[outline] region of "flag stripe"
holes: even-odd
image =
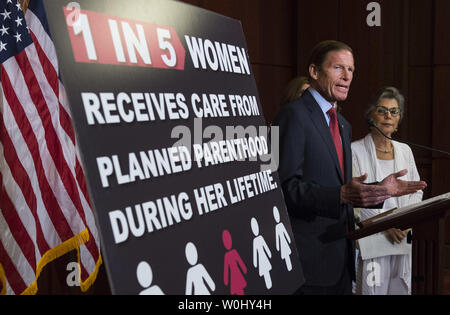
[[[32,30],[31,35],[35,42],[35,47],[41,64],[44,71],[43,71],[49,83],[54,91],[55,95],[59,95],[59,80],[56,72],[52,66],[50,61],[46,55],[54,55],[54,45],[50,42],[46,47],[47,52],[45,52],[37,40]],[[73,145],[76,143],[75,138],[74,132],[71,121],[71,118],[62,102],[58,102],[59,106],[60,114],[60,119],[61,125],[67,134],[70,138]],[[86,199],[89,200],[89,199],[85,183],[84,175],[79,161],[77,156],[76,167],[76,177],[78,182],[81,187]],[[29,15],[35,19],[33,14]]]
[[[86,209],[85,213],[86,217],[85,223],[88,227],[90,237],[90,241],[85,245],[89,247],[93,257],[86,257],[89,261],[94,258],[93,264],[96,269],[96,261],[100,259],[99,245],[99,239],[92,211],[90,205],[90,200],[81,164],[79,160],[79,156],[78,151],[75,147],[76,142],[71,120],[69,106],[68,108],[67,99],[63,85],[59,82],[59,94],[60,116],[61,124],[66,133],[70,138],[73,146],[72,150],[76,155],[75,177],[79,188],[84,198],[81,198],[83,203],[83,209]],[[35,40],[36,49],[38,53],[41,62],[44,66],[45,71],[49,67],[49,63],[45,60],[48,59],[55,69],[55,71],[49,71],[49,82],[55,82],[57,77],[58,67],[56,60],[56,53],[55,48],[48,31],[39,21],[45,19],[45,13],[41,10],[37,10],[32,9],[27,11],[26,19],[34,37],[40,40]],[[87,264],[92,266],[92,262]],[[83,249],[84,245],[80,247]],[[84,278],[82,274],[82,279]]]
[[[39,60],[44,70],[43,72],[46,77],[48,82],[56,95],[59,95],[59,81],[57,73],[54,68],[43,49],[42,48],[32,30],[31,35],[33,39]],[[58,100],[60,115],[60,121],[61,125],[67,134],[70,138],[73,144],[75,145],[75,137],[73,129],[71,122],[71,118],[60,102]]]
[[[25,80],[26,85],[36,87],[29,92],[32,100],[35,105],[44,127],[46,143],[57,170],[72,201],[78,210],[81,208],[81,204],[70,169],[66,161],[60,141],[52,122],[54,121],[48,106],[54,106],[54,102],[50,100],[46,102],[52,96],[48,95],[44,96],[42,91],[42,87],[37,79],[33,67],[31,66],[29,56],[20,53],[16,58]],[[52,112],[57,109],[53,108]],[[40,73],[40,71],[36,71],[36,73]],[[25,50],[28,51],[30,47]]]
[[[35,43],[36,50],[41,64],[44,69],[44,73],[49,83],[54,91],[55,95],[58,95],[59,84],[59,80],[56,72],[47,56],[48,55],[53,55],[54,47],[52,43],[47,44],[46,47],[47,52],[43,50],[36,37],[32,31],[39,26],[35,27],[29,27],[32,29],[31,35]],[[73,128],[70,115],[69,115],[67,106],[64,106],[64,101],[59,101],[60,119],[61,125],[66,133],[69,137],[74,146],[76,142]],[[78,156],[77,155],[76,166],[76,177],[77,181],[80,186],[81,190],[90,205],[90,201],[87,188],[85,181],[84,173],[81,167]],[[36,19],[33,14],[29,15],[34,19]]]
[[[31,182],[27,172],[24,168],[18,156],[14,145],[4,125],[3,117],[0,117],[1,137],[3,148],[3,152],[6,162],[11,170],[12,177],[24,195],[25,199],[35,221],[36,233],[36,242],[41,255],[50,248],[44,236],[37,212],[38,201]],[[4,108],[9,104],[3,104]],[[26,156],[22,154],[22,158],[26,158]],[[4,109],[8,111],[9,107]],[[39,197],[39,200],[42,204],[42,201]],[[2,80],[3,82],[3,75]]]
[[[17,251],[22,253],[24,259],[26,258],[27,263],[26,265],[23,259],[23,266],[27,265],[28,266],[32,274],[36,271],[36,266],[37,262],[41,257],[39,250],[36,245],[36,233],[32,234],[35,230],[34,219],[31,214],[31,212],[26,205],[25,201],[18,187],[14,185],[5,185],[2,197],[5,203],[5,205],[0,213],[8,225],[2,229],[5,239],[10,234],[10,240],[14,240],[14,245],[11,241],[7,242],[7,246],[13,252]],[[14,229],[9,229],[9,226],[14,226]],[[16,204],[13,204],[12,200],[16,201]],[[9,225],[12,224],[17,224],[17,230],[15,225]],[[6,171],[3,176],[8,175]],[[16,216],[13,218],[8,218],[12,216]]]
[[[14,264],[11,260],[10,257],[3,246],[2,242],[0,242],[0,257],[2,257],[2,265],[6,274],[6,277],[8,281],[8,283],[11,288],[15,293],[22,292],[26,289],[26,285]]]
[[[90,268],[89,272],[95,271],[96,264],[94,260],[93,262],[92,256],[89,260],[89,264],[87,264],[94,267]],[[84,266],[84,264],[81,264],[83,272],[82,275],[85,277],[89,276],[88,275]],[[53,246],[61,242],[62,241],[58,240],[52,242]],[[46,231],[52,231],[54,230],[53,226],[52,228],[47,228]],[[95,230],[95,226],[91,227],[92,228],[94,232]],[[96,257],[99,257],[99,253],[96,253]],[[75,212],[77,211],[73,210],[74,213],[77,213]],[[92,238],[90,239],[94,240],[96,239]],[[44,211],[43,213],[45,214],[46,212]],[[86,261],[86,258],[83,260]],[[91,232],[90,235],[92,235]],[[96,244],[94,243],[93,243],[94,245]],[[8,109],[7,107],[6,110]],[[40,207],[43,208],[45,207]],[[98,248],[97,246],[96,248]],[[11,115],[12,117],[12,114]],[[14,118],[13,119],[14,121]]]
[[[30,92],[27,97],[25,93],[20,93],[21,103],[31,102],[35,105],[34,110],[27,115],[34,115],[41,118],[42,128],[35,130],[36,134],[39,130],[43,130],[43,136],[47,150],[41,150],[41,155],[48,156],[47,163],[52,163],[51,167],[46,165],[45,171],[56,170],[60,177],[50,172],[48,179],[54,183],[52,187],[59,198],[61,210],[69,222],[75,218],[78,220],[76,210],[73,205],[74,199],[79,195],[75,195],[73,199],[67,192],[68,191],[73,194],[78,192],[73,190],[73,186],[68,188],[67,181],[70,180],[71,172],[64,168],[67,164],[63,154],[59,140],[53,127],[53,122],[58,120],[51,116],[55,106],[51,110],[47,107],[46,98],[50,98],[50,104],[54,105],[51,99],[52,92],[48,93],[44,96],[41,91],[39,83],[37,81],[32,68],[25,54],[20,53],[16,58],[18,61],[18,65],[22,71],[24,83],[34,87]],[[85,226],[81,224],[80,228],[74,230],[74,235],[84,230]],[[63,182],[66,178],[66,183]],[[29,46],[26,51],[30,48]]]
[[[33,279],[31,278],[34,272],[33,267],[28,261],[24,254],[21,250],[25,245],[19,246],[19,245],[13,235],[14,229],[11,231],[4,215],[5,212],[14,211],[14,209],[8,209],[8,203],[11,199],[3,190],[0,194],[1,196],[0,200],[4,201],[5,205],[4,210],[0,209],[0,231],[2,231],[2,240],[9,240],[4,244],[7,244],[5,250],[9,256],[11,261],[16,266],[21,266],[21,268],[28,271],[26,278],[32,281]],[[0,173],[0,177],[3,178],[4,174]],[[6,185],[7,188],[11,185]],[[33,245],[32,249],[35,249]]]
[[[76,155],[76,165],[75,169],[77,181],[87,202],[88,202],[88,207],[85,209],[89,209],[88,214],[92,214],[90,197],[89,196],[85,178],[83,169],[80,160],[79,153],[75,146],[76,143],[74,131],[71,122],[70,110],[69,110],[67,102],[67,98],[63,84],[59,84],[60,93],[59,94],[59,100],[62,107],[62,111],[66,114],[63,116],[70,120],[70,130],[69,135],[73,140],[73,150]]]
[[[35,251],[33,247],[28,247],[27,244],[33,243],[19,216],[17,210],[3,187],[1,192],[2,196],[2,206],[1,211],[5,220],[9,226],[14,226],[14,229],[11,230],[11,233],[21,249],[22,252],[30,265],[35,270],[36,262],[35,255]]]
[[[46,211],[43,198],[43,194],[40,189],[38,179],[39,177],[35,167],[32,155],[25,143],[25,141],[13,115],[9,104],[6,99],[3,99],[5,120],[3,122],[6,128],[5,134],[10,137],[5,139],[5,144],[9,145],[6,140],[10,140],[12,145],[11,152],[16,148],[17,154],[23,164],[17,164],[23,167],[29,176],[30,182],[32,187],[26,187],[23,189],[32,189],[32,191],[24,191],[25,194],[33,193],[36,198],[36,209],[33,209],[35,218],[34,223],[39,230],[42,228],[42,232],[46,242],[46,248],[44,249],[36,255],[36,259],[40,259],[43,254],[52,247],[62,242],[61,241],[50,218],[50,214]],[[19,204],[16,208],[18,208],[20,216],[22,217],[26,215],[26,209],[20,206],[19,200],[15,200],[15,203]],[[36,245],[30,244],[28,246],[34,246]]]
[[[53,66],[50,62],[42,48],[37,40],[37,39],[32,31],[30,33],[31,37],[32,35],[33,40],[35,43],[34,47],[36,48],[36,51],[40,62],[44,70],[43,72],[46,77],[48,82],[52,88],[56,96],[57,94],[58,96],[58,83],[59,85],[57,74]]]
[[[21,123],[21,132],[32,156],[38,177],[37,178],[41,192],[46,192],[43,196],[44,205],[47,210],[51,214],[50,218],[52,221],[58,234],[61,239],[67,239],[72,237],[71,229],[65,218],[49,183],[45,175],[45,170],[42,161],[40,154],[39,156],[40,147],[29,121],[15,93],[8,76],[2,76],[2,82],[4,86],[4,94],[5,98],[9,103],[16,121]],[[18,54],[26,54],[22,52]],[[6,64],[10,62],[9,60]]]
[[[21,250],[24,246],[23,244],[17,243],[21,241],[17,239],[13,233],[14,229],[13,230],[9,229],[8,220],[3,216],[4,212],[0,212],[0,228],[2,231],[4,240],[8,240],[7,245],[4,249],[10,260],[14,265],[19,267],[23,270],[28,270],[26,277],[27,279],[23,279],[24,281],[28,280],[33,281],[32,276],[35,272],[35,268],[28,262],[26,254]],[[6,201],[10,198],[6,195],[4,201]],[[14,209],[7,209],[9,212],[10,210],[14,211]]]
[[[24,168],[30,179],[33,191],[25,193],[33,193],[36,197],[35,224],[38,226],[42,227],[42,231],[47,244],[48,244],[47,248],[49,249],[62,241],[57,233],[53,224],[50,218],[51,213],[48,213],[43,199],[45,194],[41,191],[39,179],[43,176],[42,172],[38,174],[32,154],[27,146],[21,130],[17,124],[8,102],[4,98],[4,115],[6,119],[3,122],[6,128],[13,147],[11,148],[16,148],[17,155],[23,163],[21,164]],[[47,249],[40,252],[41,256]]]
[[[48,58],[46,53],[44,52],[36,39],[36,38],[32,31],[31,34],[35,42],[36,49],[38,56],[43,68],[45,69],[44,73],[49,83],[54,91],[55,95],[59,95],[58,90],[59,80],[56,72],[52,66]],[[66,133],[74,146],[76,142],[74,132],[71,121],[71,117],[63,106],[61,102],[58,101],[60,113],[60,119],[61,125]],[[90,203],[87,189],[85,181],[84,174],[79,161],[78,157],[76,157],[76,164],[75,168],[76,178],[79,185],[86,199]]]
[[[35,13],[35,11],[28,9],[26,15],[26,21],[29,28],[34,34],[36,38],[52,64],[54,69],[58,73],[59,71],[56,53],[53,42],[50,36],[41,23],[40,19]],[[38,2],[37,0],[33,2]]]
[[[85,179],[84,173],[80,161],[79,163],[79,159],[77,157],[75,169],[77,181],[80,188],[84,196],[84,197],[88,204],[89,208],[90,208],[91,203],[88,192],[87,185]]]
[[[64,154],[62,146],[54,127],[51,122],[57,120],[50,113],[57,109],[50,110],[49,107],[55,107],[58,102],[55,95],[50,91],[50,87],[46,88],[48,81],[41,78],[38,83],[37,74],[43,73],[39,63],[30,64],[36,54],[34,50],[34,46],[30,46],[25,49],[27,56],[20,54],[17,58],[19,66],[24,76],[25,81],[28,86],[35,86],[41,88],[35,88],[31,94],[31,98],[35,104],[42,121],[47,120],[48,124],[44,123],[45,137],[51,156],[55,163],[56,168],[61,178],[65,188],[84,224],[86,226],[86,220],[75,179],[65,158],[67,154]],[[86,244],[92,255],[95,255],[99,252],[94,243]]]

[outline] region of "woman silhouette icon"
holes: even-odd
[[[198,255],[196,247],[193,243],[189,242],[186,246],[185,251],[186,258],[188,262],[192,267],[188,269],[186,280],[186,286],[185,295],[211,295],[210,290],[213,291],[215,290],[215,284],[214,282],[205,268],[202,264],[197,264],[198,260]]]
[[[138,281],[140,285],[145,289],[138,294],[141,295],[164,295],[163,291],[161,290],[159,286],[155,285],[151,286],[153,279],[153,272],[151,267],[147,262],[143,261],[138,264],[136,272]]]
[[[224,260],[224,283],[226,286],[230,285],[230,295],[245,295],[244,290],[247,284],[245,279],[242,273],[246,274],[247,270],[246,266],[238,253],[235,249],[232,249],[232,239],[231,235],[228,230],[224,230],[222,236],[223,243],[225,247],[228,251],[225,255]]]
[[[291,239],[283,223],[280,222],[280,215],[277,207],[273,207],[273,212],[274,218],[277,224],[275,228],[276,240],[276,249],[281,253],[281,258],[285,261],[288,271],[292,271],[292,265],[291,261],[290,256],[292,252],[290,247]]]
[[[257,221],[254,217],[251,220],[251,225],[252,231],[255,236],[253,243],[253,263],[255,268],[258,268],[259,276],[263,276],[265,281],[266,287],[269,290],[272,286],[272,282],[270,274],[270,271],[272,268],[269,258],[271,258],[271,252],[268,246],[263,237],[263,236],[259,235],[259,226]]]

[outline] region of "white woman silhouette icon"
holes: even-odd
[[[272,286],[272,282],[270,274],[270,270],[273,269],[269,259],[272,255],[270,250],[268,246],[263,237],[263,236],[259,235],[259,226],[257,221],[254,217],[251,220],[251,225],[252,231],[255,236],[253,243],[253,264],[255,268],[258,268],[259,276],[263,276],[265,281],[266,287],[269,290]]]
[[[138,264],[136,272],[137,274],[137,278],[139,283],[144,289],[138,294],[141,295],[164,295],[163,291],[161,290],[159,286],[155,285],[151,286],[153,279],[153,273],[151,267],[147,262],[143,261]]]
[[[197,264],[198,260],[198,255],[197,250],[195,246],[192,242],[188,242],[186,246],[185,251],[186,258],[188,262],[192,267],[188,270],[186,278],[186,286],[185,295],[211,295],[210,291],[215,291],[215,284],[214,282],[205,268],[202,264]]]
[[[292,271],[292,265],[291,261],[290,256],[292,252],[290,247],[291,239],[283,223],[280,222],[280,215],[278,210],[276,206],[273,209],[274,218],[277,224],[275,228],[276,246],[277,251],[279,251],[283,260],[285,260],[286,266],[288,271]]]

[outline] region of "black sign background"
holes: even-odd
[[[101,236],[102,252],[113,293],[120,294],[137,294],[143,290],[136,278],[136,267],[142,260],[150,264],[153,272],[152,285],[158,285],[165,294],[185,294],[186,274],[190,266],[186,259],[185,248],[188,242],[194,243],[198,252],[198,260],[206,269],[215,283],[216,288],[213,294],[229,294],[230,290],[224,283],[224,256],[227,251],[222,242],[222,232],[227,229],[232,236],[234,248],[247,266],[245,294],[288,294],[293,292],[301,285],[303,277],[277,174],[272,174],[277,184],[277,189],[199,217],[192,189],[221,182],[225,186],[226,180],[260,172],[261,162],[236,162],[198,169],[195,163],[190,171],[122,185],[112,181],[109,188],[102,187],[96,161],[96,157],[116,155],[127,157],[129,153],[169,147],[178,140],[171,138],[171,131],[175,126],[184,125],[194,131],[194,115],[188,101],[192,93],[197,93],[256,96],[261,115],[262,110],[253,76],[194,68],[184,36],[188,35],[247,48],[240,22],[202,9],[173,1],[159,1],[139,0],[127,1],[97,0],[93,1],[78,1],[82,10],[108,14],[118,17],[173,27],[186,51],[184,71],[165,69],[81,63],[75,62],[67,27],[62,7],[71,1],[45,1],[49,24],[59,59],[61,75],[71,105],[72,115],[80,147],[94,209]],[[81,92],[125,92],[184,93],[190,112],[190,118],[186,120],[143,122],[127,124],[88,125],[81,98]],[[115,245],[108,212],[167,196],[183,191],[189,194],[194,214],[191,220],[136,238],[130,235],[128,241]],[[270,273],[273,285],[269,291],[253,264],[253,235],[250,223],[252,217],[257,218],[260,231],[272,253]],[[273,206],[279,209],[281,221],[285,226],[292,241],[290,245],[293,269],[289,272],[276,247]],[[263,117],[249,117],[210,118],[202,120],[203,128],[212,125],[221,126],[225,132],[225,126],[266,126]]]

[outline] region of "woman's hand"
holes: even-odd
[[[386,236],[391,243],[393,244],[398,243],[396,244],[400,244],[407,235],[409,231],[409,230],[402,231],[402,230],[397,229],[393,228],[386,231]]]

